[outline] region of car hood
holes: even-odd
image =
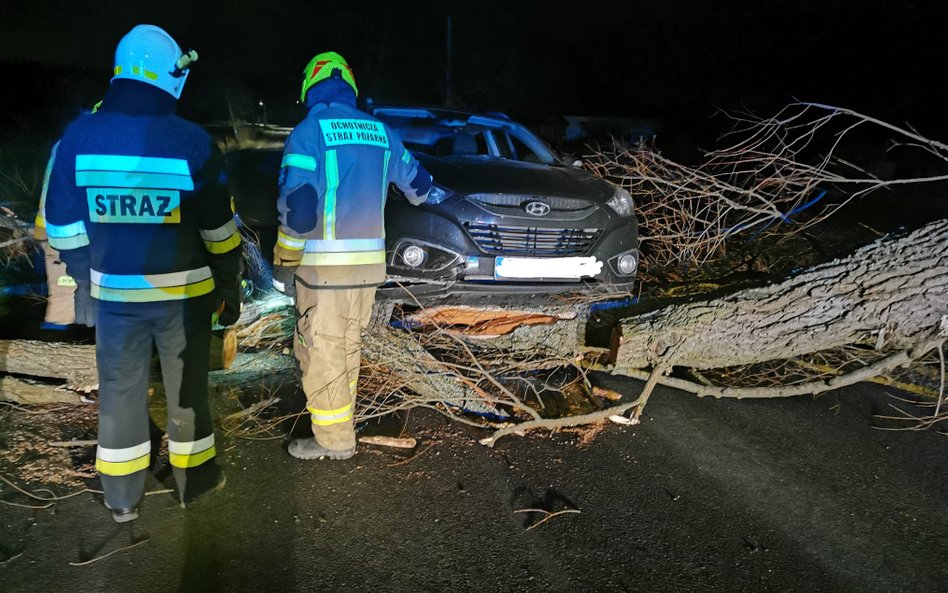
[[[429,171],[437,184],[463,194],[490,193],[573,198],[585,199],[603,204],[614,195],[616,187],[582,169],[552,166],[511,160],[480,157],[456,157],[441,158],[418,154],[419,159]]]

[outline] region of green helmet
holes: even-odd
[[[305,103],[306,92],[314,85],[330,77],[333,71],[339,70],[343,80],[349,84],[358,96],[358,91],[353,72],[343,57],[335,52],[325,52],[317,55],[308,63],[304,70],[304,76],[300,96],[300,101]]]

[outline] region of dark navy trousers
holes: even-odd
[[[96,332],[96,351],[99,380],[99,422],[96,466],[100,474],[106,502],[112,509],[136,506],[144,495],[145,477],[152,460],[148,399],[149,372],[153,354],[157,349],[167,404],[167,429],[169,456],[181,500],[187,499],[188,481],[203,472],[216,471],[213,427],[208,402],[208,364],[211,333],[211,316],[215,300],[210,295],[180,300],[140,303],[100,301]]]

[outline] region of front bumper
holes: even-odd
[[[635,219],[621,219],[603,212],[603,207],[582,220],[569,222],[491,216],[471,207],[464,199],[457,199],[438,206],[412,207],[406,204],[390,204],[387,214],[388,226],[387,254],[388,272],[392,279],[383,289],[412,286],[413,294],[464,291],[506,293],[510,294],[586,291],[595,286],[613,286],[626,291],[634,284],[639,254]],[[600,264],[599,272],[591,275],[559,277],[549,272],[557,266],[541,265],[544,273],[532,278],[506,278],[497,263],[503,258],[535,258],[543,263],[561,258],[567,270],[566,260],[580,258],[593,259]],[[629,258],[635,259],[631,273],[623,273],[618,263],[621,256],[626,256],[624,271],[629,272]],[[408,248],[414,248],[413,257],[404,257]],[[418,247],[426,253],[422,258],[418,256]],[[410,225],[400,225],[398,221],[410,221]]]

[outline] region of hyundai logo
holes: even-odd
[[[523,208],[527,214],[539,217],[547,215],[551,209],[549,205],[543,202],[537,201],[531,201],[524,204]]]

